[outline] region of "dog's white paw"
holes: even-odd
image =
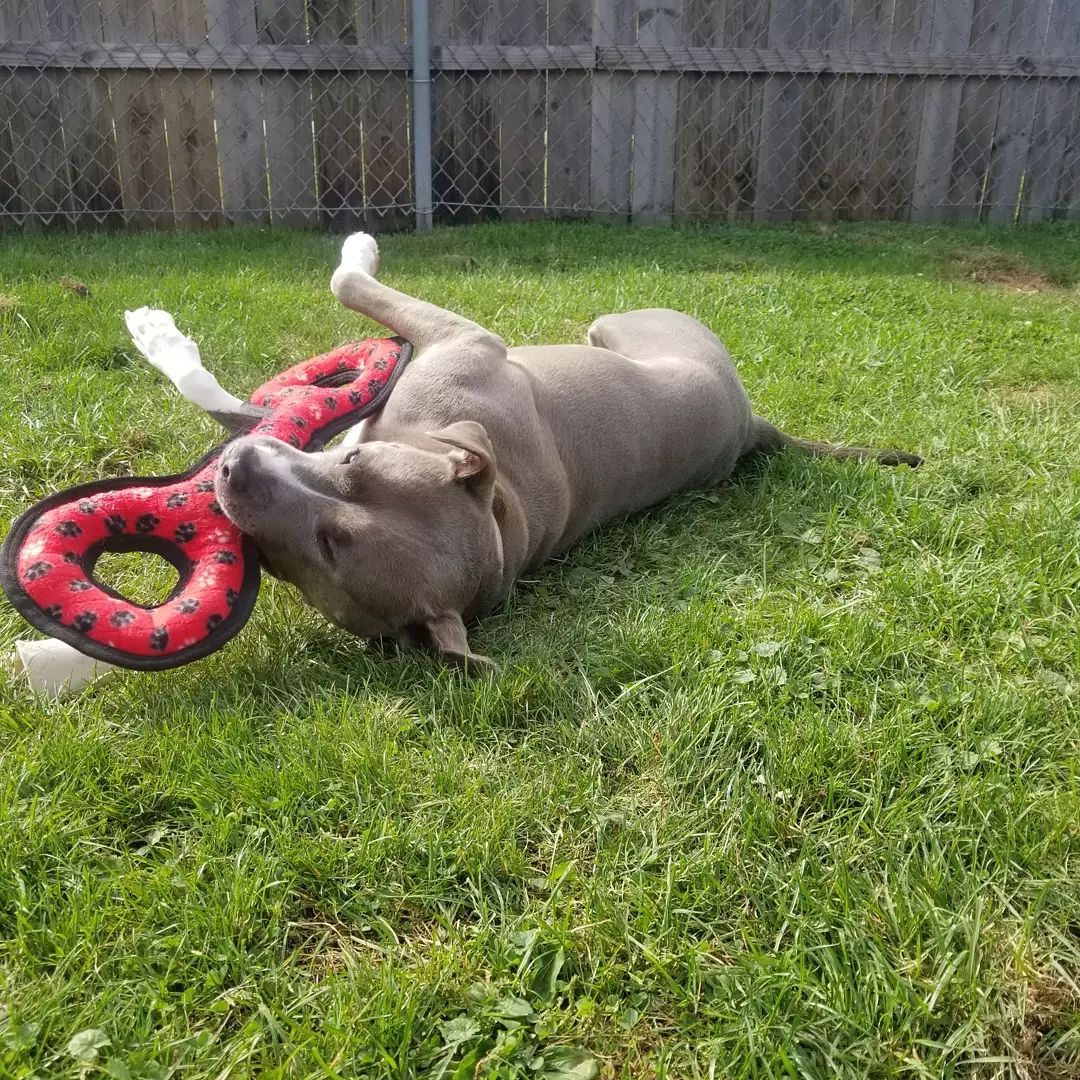
[[[198,346],[188,337],[179,331],[171,315],[163,310],[143,307],[132,311],[125,311],[125,321],[135,346],[151,364],[174,382],[179,378],[202,366]]]
[[[379,251],[377,243],[374,237],[364,232],[357,232],[347,237],[343,243],[341,253],[341,259],[339,269],[348,270],[359,270],[373,277],[377,272],[379,267]]]

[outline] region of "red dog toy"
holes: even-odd
[[[0,582],[14,606],[34,627],[91,657],[128,669],[159,670],[183,665],[220,648],[240,630],[249,617],[259,590],[260,564],[256,545],[225,517],[214,496],[214,476],[226,440],[182,476],[122,478],[89,483],[53,495],[31,507],[15,522],[0,552]],[[411,355],[410,344],[395,338],[352,343],[294,366],[254,392],[252,434],[273,436],[304,450],[318,450],[337,434],[380,408]],[[168,598],[148,607],[121,595],[94,578],[94,567],[102,553],[140,551],[161,555],[177,569],[180,578]]]

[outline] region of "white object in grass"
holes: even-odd
[[[50,638],[44,640],[28,639],[15,642],[15,650],[8,661],[15,673],[24,677],[31,690],[40,696],[56,698],[80,691],[91,683],[117,670],[115,666],[85,655],[62,641]]]

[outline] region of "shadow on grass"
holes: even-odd
[[[755,224],[642,228],[618,224],[540,221],[536,222],[491,222],[438,228],[428,234],[395,233],[381,237],[391,272],[490,273],[494,267],[543,273],[616,265],[648,271],[760,271],[775,269],[876,276],[926,273],[968,280],[963,262],[971,260],[978,283],[988,265],[1022,263],[1023,269],[1056,286],[1069,287],[1080,281],[1080,230],[1072,223],[1050,221],[1024,227],[991,227],[978,225],[918,226],[895,222]],[[13,284],[26,275],[54,278],[59,257],[66,272],[91,278],[127,273],[141,260],[174,273],[186,271],[231,275],[273,264],[278,279],[325,274],[335,255],[341,237],[317,232],[240,228],[199,233],[109,234],[90,236],[40,235],[7,237],[0,265],[0,281]]]
[[[469,630],[473,648],[490,656],[503,670],[499,679],[471,678],[429,656],[388,642],[359,642],[306,608],[290,586],[276,585],[268,602],[278,620],[294,620],[283,636],[261,623],[245,631],[264,640],[237,657],[243,668],[227,681],[210,668],[176,687],[196,714],[217,705],[246,703],[244,711],[254,716],[306,707],[312,700],[361,696],[432,711],[461,725],[515,729],[566,708],[567,697],[613,696],[637,680],[658,678],[657,691],[697,677],[687,641],[639,640],[627,631],[648,608],[659,606],[673,613],[689,604],[730,604],[747,578],[770,577],[790,582],[799,578],[809,550],[800,536],[848,508],[882,500],[891,487],[886,477],[914,478],[907,469],[895,473],[872,465],[812,460],[792,453],[746,458],[731,478],[714,489],[681,494],[640,513],[607,524],[579,542],[561,559],[547,563],[516,584],[507,604]],[[682,654],[685,672],[673,671],[673,656]],[[556,641],[549,635],[552,624],[559,628]]]
[[[1068,287],[1080,280],[1080,229],[1067,223],[1049,222],[1022,228],[996,228],[966,225],[929,227],[888,222],[862,223],[717,226],[642,229],[619,224],[547,223],[485,224],[438,230],[426,236],[399,236],[392,240],[393,264],[412,271],[414,258],[440,272],[490,272],[492,262],[511,270],[562,271],[613,265],[664,272],[801,270],[810,273],[829,272],[873,277],[924,274],[968,280],[965,264],[970,261],[977,271],[974,281],[984,284],[985,268],[1001,266],[1012,273],[1025,269],[1054,285]]]

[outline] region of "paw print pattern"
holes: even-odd
[[[156,627],[151,633],[149,637],[149,644],[151,649],[155,651],[162,651],[167,647],[169,636],[167,627]]]
[[[178,543],[186,543],[193,539],[197,531],[195,524],[192,522],[186,522],[178,526],[173,534]]]
[[[327,408],[332,411],[336,410],[338,403],[337,397],[332,395],[327,395],[324,399],[324,403]]]
[[[108,531],[114,535],[120,535],[125,531],[126,525],[126,521],[124,517],[117,514],[106,516],[104,523]]]
[[[229,588],[226,591],[226,601],[229,607],[233,607],[238,598],[239,595],[236,590]]]
[[[182,507],[188,503],[189,495],[184,492],[178,492],[169,496],[166,501],[166,506],[173,509]]]
[[[67,551],[63,557],[66,564],[76,565],[81,563],[81,557],[76,551]]]
[[[223,621],[223,617],[221,614],[215,613],[209,616],[206,621],[206,627],[208,631],[212,631],[218,627]]]
[[[153,531],[160,522],[160,518],[152,513],[142,514],[136,521],[135,528],[137,533],[148,533]]]
[[[90,582],[82,579],[77,579],[69,582],[69,590],[72,592],[83,592],[90,591],[93,587]]]
[[[109,620],[114,627],[121,628],[128,626],[135,621],[135,616],[131,612],[125,611],[120,611],[112,613]]]
[[[307,420],[303,417],[294,415],[291,419],[294,426],[303,429],[307,427]]]
[[[82,533],[82,529],[74,520],[63,520],[56,527],[56,532],[63,536],[71,538],[78,536]]]
[[[87,610],[76,615],[71,624],[72,628],[81,633],[87,633],[93,628],[97,620],[97,615],[93,612]]]
[[[80,503],[78,508],[81,513],[85,515],[94,515],[97,511],[97,506],[91,501],[87,500]]]
[[[25,580],[30,581],[37,580],[44,576],[52,570],[52,564],[44,560],[40,560],[30,565],[25,572]]]
[[[215,499],[209,504],[209,508],[212,513],[223,516],[224,512],[219,502]]]
[[[222,550],[215,553],[214,558],[217,563],[231,565],[236,562],[236,557],[233,552],[226,550]]]
[[[198,610],[200,604],[198,599],[194,598],[188,598],[177,604],[175,610],[182,614],[191,614]]]
[[[205,480],[199,482],[196,486],[196,491],[203,493],[213,492],[214,488],[214,482],[210,480]]]
[[[362,402],[363,398],[360,392],[354,390],[349,392],[348,397],[349,402],[354,406],[359,406]]]
[[[292,431],[288,436],[288,441],[290,445],[297,449],[302,445],[298,435]]]
[[[59,619],[62,614],[62,606],[59,604],[53,604],[43,608],[43,610],[46,616],[55,619]]]

